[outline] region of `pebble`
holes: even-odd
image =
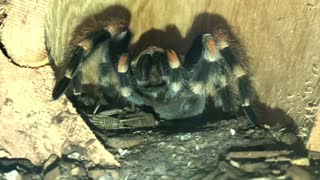
[[[8,180],[22,180],[22,178],[20,174],[19,174],[17,170],[13,170],[7,173],[4,173],[4,178]]]
[[[106,173],[104,170],[100,169],[92,169],[94,170],[89,170],[88,174],[89,176],[90,177],[94,179],[99,179],[99,178],[104,176]]]
[[[230,129],[230,133],[233,137],[236,133],[237,132],[233,129]]]
[[[281,141],[286,144],[288,145],[292,145],[298,141],[298,137],[293,133],[289,132],[285,133],[281,136]]]
[[[300,158],[292,160],[291,159],[291,164],[301,166],[309,166],[310,164],[310,160],[307,158]]]
[[[144,138],[142,136],[134,135],[136,136],[128,137],[116,137],[106,138],[106,143],[107,145],[112,147],[116,149],[126,149],[131,148],[138,145],[142,144],[144,142]]]
[[[60,178],[62,173],[61,172],[59,167],[58,166],[56,167],[47,173],[45,174],[44,179],[45,180],[53,180],[58,179]]]
[[[0,158],[10,158],[11,157],[10,153],[9,153],[6,151],[2,149],[0,149]]]

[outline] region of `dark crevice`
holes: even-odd
[[[37,67],[34,67],[26,65],[21,65],[15,62],[11,56],[9,55],[7,50],[6,49],[6,48],[2,42],[0,40],[0,49],[3,54],[9,61],[11,63],[16,66],[20,67],[21,68],[25,68],[36,69],[40,68],[44,66],[46,66],[49,64],[45,64]]]
[[[9,54],[8,53],[3,43],[0,41],[0,49],[3,54],[7,59],[8,57],[9,62],[10,62],[16,66],[21,67],[20,65],[13,61]]]
[[[11,58],[8,53],[3,43],[1,41],[0,44],[0,48],[3,54],[9,59],[11,59]]]

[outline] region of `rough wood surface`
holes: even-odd
[[[108,152],[96,138],[81,117],[77,114],[72,106],[65,97],[57,101],[51,101],[51,90],[54,83],[53,72],[49,66],[38,69],[19,68],[8,61],[3,54],[0,54],[0,77],[8,77],[0,79],[0,149],[9,153],[9,157],[16,158],[26,158],[32,161],[35,165],[39,165],[49,158],[50,154],[55,154],[59,156],[71,146],[78,146],[85,149],[84,155],[89,160],[96,164],[103,165],[114,165],[119,166],[119,163],[114,159],[113,155]]]
[[[312,158],[316,159],[320,159],[320,105],[319,107],[318,114],[315,120],[313,128],[311,130],[310,136],[308,140],[307,147],[307,148],[310,152],[309,156]]]
[[[213,27],[220,26],[231,27],[233,31],[244,43],[251,58],[251,62],[254,75],[254,81],[259,97],[260,117],[263,121],[272,123],[281,122],[290,123],[295,122],[299,128],[299,136],[307,138],[315,118],[319,101],[320,87],[320,52],[318,48],[320,40],[320,0],[245,0],[198,0],[185,2],[168,0],[156,1],[141,0],[137,1],[123,0],[110,0],[105,2],[101,1],[101,8],[107,7],[112,4],[119,4],[124,6],[124,11],[131,12],[131,28],[134,34],[132,50],[136,53],[151,45],[156,45],[169,48],[173,48],[182,54],[186,51],[195,35],[208,31]],[[27,42],[28,46],[35,49],[33,56],[24,55],[30,57],[34,57],[42,54],[44,45],[40,43],[30,46],[30,40],[25,41],[22,39],[30,36],[21,36],[21,42]],[[42,28],[42,22],[38,21],[38,25],[31,24],[23,28],[11,27],[18,34],[24,34],[26,30]],[[22,50],[12,49],[11,54],[21,54]],[[33,42],[42,36],[33,35]],[[42,0],[37,2],[45,5],[46,0]],[[13,0],[12,2],[16,3],[21,1]],[[20,2],[22,6],[25,1]]]
[[[47,1],[43,0],[9,0],[9,10],[8,15],[6,19],[5,24],[2,30],[2,34],[1,41],[7,50],[8,54],[15,63],[21,66],[32,67],[38,67],[48,63],[46,59],[46,53],[44,43],[44,32],[43,28],[44,18],[47,6]]]

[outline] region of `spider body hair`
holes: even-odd
[[[46,45],[50,61],[55,73],[57,81],[52,95],[53,99],[58,99],[64,92],[69,96],[79,96],[88,93],[90,97],[94,99],[93,102],[100,100],[104,101],[105,97],[101,89],[108,91],[108,95],[113,97],[119,96],[116,92],[120,92],[120,80],[114,67],[119,59],[123,54],[128,54],[128,47],[131,37],[131,33],[128,29],[130,19],[130,15],[124,11],[122,7],[118,6],[113,6],[106,9],[102,8],[103,0],[99,0],[92,3],[86,1],[80,3],[74,0],[62,1],[57,1],[51,0],[49,3],[49,9],[46,17],[45,26],[45,35]]]
[[[131,59],[129,49],[131,34],[128,28],[130,20],[126,14],[117,14],[114,9],[120,10],[118,6],[104,10],[101,5],[105,0],[98,0],[93,3],[87,0],[80,3],[76,0],[60,1],[51,0],[49,4],[49,10],[46,18],[45,29],[46,45],[52,66],[55,71],[57,82],[53,92],[53,99],[58,99],[64,92],[68,96],[80,97],[84,94],[88,95],[85,100],[79,99],[82,103],[92,105],[109,102],[113,105],[113,100],[120,98],[140,106],[151,106],[161,119],[171,120],[195,117],[203,113],[206,108],[211,108],[206,106],[209,99],[213,101],[215,108],[219,108],[225,112],[237,112],[241,106],[249,122],[257,123],[257,119],[253,107],[253,102],[255,98],[255,92],[250,79],[251,75],[247,57],[243,47],[239,43],[235,43],[229,34],[223,30],[217,29],[209,33],[199,35],[193,42],[189,50],[185,56],[178,55],[174,50],[155,47],[150,47],[143,51],[135,58]]]
[[[141,96],[150,100],[144,103],[153,107],[160,117],[169,120],[173,119],[188,118],[201,114],[206,108],[207,101],[211,99],[215,107],[227,113],[234,113],[239,111],[239,106],[246,116],[249,124],[257,123],[257,118],[253,107],[253,103],[255,99],[255,91],[252,85],[248,62],[248,58],[242,46],[232,41],[228,34],[220,30],[215,30],[213,32],[196,37],[186,56],[179,56],[172,50],[167,50],[156,47],[151,47],[141,53],[132,63],[133,72],[135,77],[136,85],[134,86]]]

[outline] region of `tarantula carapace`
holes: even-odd
[[[151,106],[161,119],[168,120],[191,118],[200,114],[207,108],[214,108],[214,107],[206,107],[208,99],[212,100],[215,107],[216,108],[220,108],[225,112],[237,112],[240,106],[250,122],[256,123],[256,117],[252,105],[255,93],[250,80],[250,75],[247,62],[247,57],[242,47],[238,44],[233,44],[231,38],[228,33],[220,29],[211,32],[206,34],[202,34],[195,38],[187,54],[184,56],[177,54],[174,50],[151,46],[143,51],[136,57],[130,57],[129,46],[131,34],[129,29],[120,28],[112,24],[112,25],[100,31],[90,34],[76,44],[71,56],[65,72],[65,77],[58,81],[53,93],[53,98],[56,99],[67,89],[74,89],[73,94],[80,97],[88,92],[80,86],[86,83],[85,76],[91,76],[95,77],[94,83],[98,88],[95,94],[101,94],[97,101],[114,102],[118,100],[118,96],[131,103],[141,106]],[[69,86],[70,82],[74,86]]]

